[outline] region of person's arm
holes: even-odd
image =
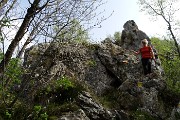
[[[140,54],[140,50],[136,51],[132,50],[130,51],[132,52],[136,55]]]
[[[140,54],[140,50],[136,51],[133,50],[132,52],[136,55]]]

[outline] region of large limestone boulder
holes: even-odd
[[[66,113],[64,114],[59,118],[56,119],[58,120],[90,120],[86,115],[82,109],[79,109],[78,111]]]
[[[91,46],[86,46],[81,44],[75,43],[51,43],[50,45],[44,44],[49,47],[42,47],[41,44],[36,46],[31,46],[33,47],[29,48],[25,54],[25,58],[24,65],[27,70],[29,73],[23,77],[30,79],[28,80],[34,80],[34,85],[32,88],[28,88],[29,92],[30,90],[30,94],[34,94],[33,93],[32,91],[36,91],[36,89],[41,87],[47,84],[52,80],[58,79],[63,76],[68,76],[72,78],[75,78],[80,81],[83,81],[91,87],[97,95],[99,95],[103,94],[106,90],[111,88],[112,86],[110,85],[114,79],[108,72],[106,68],[102,63],[98,57],[96,49],[97,46],[89,45]]]
[[[130,20],[126,22],[123,26],[124,29],[122,30],[121,41],[120,43],[115,43],[118,45],[127,50],[133,50],[138,51],[142,46],[141,42],[143,39],[147,39],[148,41],[148,45],[152,47],[154,54],[157,56],[157,54],[158,54],[156,49],[155,48],[151,43],[151,41],[147,34],[144,32],[138,29],[138,27],[134,20]],[[153,65],[152,63],[152,68],[155,69],[159,69],[157,70],[161,72],[161,74],[164,74],[163,70],[161,66],[161,63],[158,57],[157,57],[156,58],[156,62],[154,61],[152,61]],[[139,57],[140,59],[140,56]]]
[[[122,108],[130,110],[139,109],[152,115],[158,118],[160,115],[163,119],[168,116],[167,115],[164,107],[159,100],[159,94],[164,90],[166,86],[165,82],[163,78],[158,70],[154,70],[152,74],[148,76],[144,76],[143,73],[141,63],[139,59],[135,56],[128,50],[115,45],[112,43],[107,43],[100,46],[98,53],[101,61],[108,71],[110,71],[112,75],[114,75],[116,79],[116,85],[118,85],[118,90],[119,92],[117,101],[119,102]],[[141,82],[142,86],[137,85]]]
[[[137,111],[145,112],[154,117],[158,119],[166,119],[172,112],[174,104],[169,107],[167,110],[161,95],[166,88],[166,85],[162,75],[161,67],[159,64],[158,66],[154,65],[153,73],[148,76],[144,76],[143,73],[140,59],[131,52],[131,48],[135,50],[139,48],[140,41],[145,37],[149,40],[147,36],[142,31],[138,30],[138,28],[134,21],[128,21],[124,26],[124,31],[122,34],[122,42],[121,46],[110,42],[104,42],[101,44],[96,45],[92,44],[86,45],[74,42],[70,43],[60,43],[40,44],[32,47],[26,50],[24,64],[25,69],[26,67],[26,73],[23,77],[24,79],[23,83],[25,91],[24,96],[29,101],[33,101],[36,94],[38,90],[49,84],[53,80],[59,80],[60,77],[67,76],[77,80],[88,86],[89,90],[93,90],[90,93],[84,92],[79,93],[79,97],[77,101],[76,101],[78,105],[83,111],[78,112],[77,114],[81,114],[85,117],[80,117],[77,119],[92,119],[96,120],[103,119],[113,119],[116,117],[121,120],[127,119],[127,120],[131,119],[132,115],[127,115],[128,111]],[[107,92],[114,92],[110,90],[115,90],[117,94],[113,97],[116,99],[117,105],[116,110],[109,110],[105,108],[94,99],[91,94],[92,93],[99,97],[107,96]],[[71,117],[77,112],[70,114],[65,114],[63,118],[71,119]]]
[[[25,95],[28,95],[28,100],[32,100],[37,91],[47,85],[50,81],[55,80],[63,76],[68,76],[72,78],[75,78],[80,81],[84,81],[97,96],[103,96],[106,92],[113,88],[120,92],[117,96],[117,100],[122,108],[126,110],[134,110],[134,108],[138,108],[141,110],[145,111],[154,116],[161,116],[163,119],[166,115],[164,108],[158,98],[159,93],[165,88],[165,84],[160,74],[158,74],[158,71],[154,71],[153,75],[148,77],[144,76],[142,70],[141,63],[135,55],[130,51],[112,43],[104,43],[100,45],[94,45],[86,46],[81,44],[71,43],[53,43],[44,45],[49,47],[44,47],[34,46],[29,49],[25,54],[26,60],[25,58],[24,65],[28,72],[24,77],[30,83],[35,83],[27,86]],[[103,107],[93,102],[91,97],[88,98],[87,95],[80,94],[80,100],[82,104],[81,108],[84,110],[88,117],[96,117],[92,119],[99,119],[98,115],[108,119],[112,117],[111,112],[106,111]],[[138,88],[138,82],[142,81],[143,86]],[[93,103],[93,105],[88,105],[89,103]]]
[[[124,29],[122,30],[121,41],[120,45],[124,48],[126,49],[133,50],[138,50],[140,48],[141,44],[141,40],[146,39],[148,40],[150,46],[151,44],[150,38],[146,35],[146,33],[140,30],[139,31],[137,24],[133,21],[135,20],[130,20],[126,22],[123,26]]]

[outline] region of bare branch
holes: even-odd
[[[171,24],[173,21],[173,15],[175,15],[175,11],[177,10],[174,10],[173,6],[173,2],[177,2],[175,1],[169,1],[159,0],[155,0],[153,4],[150,4],[150,0],[148,3],[147,1],[149,0],[144,1],[146,0],[139,0],[142,7],[143,6],[148,6],[148,9],[145,9],[146,12],[153,11],[152,15],[153,14],[154,14],[158,16],[161,16],[167,24],[168,25],[168,29],[175,43],[176,49],[177,47],[177,51],[179,55],[180,58],[180,49],[176,38],[174,34],[173,27],[172,29],[172,24]]]

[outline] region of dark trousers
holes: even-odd
[[[149,58],[142,58],[141,60],[144,72],[144,75],[146,75],[150,73],[151,73],[151,59]]]

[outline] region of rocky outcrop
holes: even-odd
[[[41,45],[33,46],[32,48],[28,49],[28,52],[26,52],[25,57],[24,66],[32,73],[27,77],[34,79],[35,85],[37,85],[33,87],[37,88],[37,86],[41,86],[45,84],[54,79],[58,79],[63,76],[75,77],[77,79],[81,81],[85,81],[91,88],[93,88],[94,92],[99,95],[103,94],[104,91],[110,88],[111,88],[111,84],[114,79],[108,72],[106,68],[101,62],[97,55],[96,46],[89,46],[90,48],[81,44],[71,43],[73,44],[63,43],[51,43],[47,49],[45,47],[41,51]],[[34,88],[31,89],[35,90]]]
[[[167,110],[163,100],[161,97],[161,93],[166,89],[166,85],[162,75],[162,70],[160,65],[153,64],[154,68],[152,74],[148,76],[144,76],[143,73],[141,63],[138,57],[131,52],[131,48],[135,50],[139,48],[140,40],[144,38],[149,39],[145,33],[139,30],[137,26],[134,21],[128,21],[124,26],[124,30],[122,34],[122,46],[117,45],[111,42],[104,42],[101,44],[96,45],[92,44],[86,45],[78,43],[60,43],[40,44],[32,47],[26,50],[25,57],[24,66],[27,72],[24,76],[25,80],[23,80],[27,83],[26,88],[26,93],[24,94],[29,101],[33,101],[35,94],[36,96],[37,91],[46,86],[53,80],[58,80],[60,77],[67,76],[82,82],[87,85],[91,92],[87,92],[87,91],[79,93],[78,99],[76,100],[77,104],[80,108],[80,111],[77,113],[69,113],[64,115],[59,119],[73,119],[74,114],[77,114],[78,119],[86,120],[90,119],[97,120],[109,120],[113,119],[128,120],[136,118],[132,115],[134,114],[129,114],[130,111],[139,111],[143,113],[146,113],[152,117],[158,119],[167,119],[170,115],[172,111],[174,106],[170,106]],[[96,96],[101,97],[106,96],[108,92],[114,92],[110,90],[115,90],[116,94],[114,98],[117,104],[115,109],[108,109],[103,107],[100,102],[96,101],[92,96],[91,93],[94,93]],[[79,118],[78,115],[83,115]]]
[[[86,113],[91,119],[100,120],[108,120],[113,118],[114,117],[115,119],[115,116],[109,111],[104,108],[103,107],[103,106],[94,101],[92,96],[89,93],[85,92],[81,92],[83,93],[79,95],[79,98],[78,103]]]
[[[137,50],[139,49],[141,44],[141,40],[146,39],[148,40],[150,46],[151,44],[151,42],[149,37],[142,31],[138,29],[138,27],[134,21],[135,20],[130,20],[126,22],[123,26],[124,29],[122,30],[121,41],[120,45],[124,48],[127,49],[133,50]]]
[[[151,43],[151,40],[150,39],[143,31],[139,30],[137,25],[134,20],[130,20],[126,22],[123,26],[124,29],[122,30],[121,41],[118,43],[115,44],[122,46],[121,47],[126,49],[127,50],[133,50],[138,51],[141,46],[142,46],[141,42],[143,39],[147,39],[148,41],[148,45],[152,47],[154,54],[155,54],[156,62],[153,61],[153,65],[154,63],[153,67],[152,65],[153,69],[159,69],[157,70],[161,72],[161,74],[164,74],[163,70],[160,65],[161,63],[159,59],[157,54],[158,54],[156,49],[155,48]]]
[[[45,50],[39,51],[38,49],[32,48],[24,55],[27,56],[25,63],[26,68],[32,73],[27,75],[28,80],[33,80],[34,86],[29,85],[26,91],[26,95],[29,95],[28,100],[32,100],[37,91],[45,86],[52,80],[58,79],[62,76],[67,76],[78,79],[79,81],[83,81],[92,89],[95,94],[99,96],[103,96],[106,92],[113,88],[120,92],[117,96],[117,100],[121,108],[125,110],[132,110],[139,109],[143,111],[147,112],[153,116],[163,118],[167,117],[166,110],[165,112],[164,107],[161,103],[158,98],[159,93],[165,88],[165,84],[163,80],[158,71],[155,71],[154,74],[148,77],[142,75],[143,72],[141,66],[140,61],[128,50],[122,48],[112,43],[105,43],[101,45],[88,47],[80,44],[75,44],[55,43],[57,44],[52,44]],[[81,104],[79,105],[84,111],[89,118],[94,119],[107,118],[109,119],[117,115],[107,111],[100,105],[92,102],[93,98],[89,97],[86,95],[81,94],[79,99]],[[142,82],[143,86],[138,88],[138,82]],[[33,55],[29,55],[33,53],[38,54],[40,56]],[[42,53],[37,52],[45,51],[43,55],[41,56]],[[38,47],[37,45],[32,47]],[[33,52],[31,50],[35,50]]]
[[[103,107],[102,105],[95,101],[93,97],[87,92],[81,92],[83,93],[79,95],[78,99],[78,103],[85,112],[90,119],[93,120],[130,120],[130,118],[128,114],[122,110],[110,110]]]
[[[71,112],[67,113],[63,115],[59,118],[56,120],[90,120],[86,115],[82,109],[77,110],[79,111]]]

